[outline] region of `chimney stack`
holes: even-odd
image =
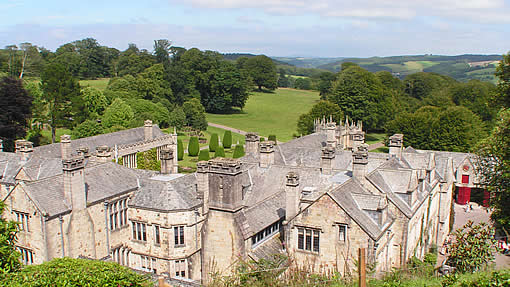
[[[330,122],[326,124],[327,136],[327,145],[335,149],[336,149],[337,145],[336,134],[336,125],[334,122]]]
[[[403,143],[403,134],[395,134],[389,137],[389,154],[398,158],[398,159],[402,159],[401,158]]]
[[[90,157],[89,148],[87,147],[82,146],[80,147],[76,150],[77,155],[82,156],[85,158],[86,158]]]
[[[353,163],[352,170],[353,176],[361,182],[365,181],[366,172],[367,174],[368,154],[368,145],[366,144],[361,144],[356,151],[353,152]]]
[[[61,157],[63,160],[66,159],[70,159],[71,157],[72,152],[71,141],[71,136],[69,135],[63,135],[60,137],[61,147]]]
[[[266,168],[274,164],[274,142],[272,141],[263,141],[265,142],[260,142],[259,146],[260,158],[260,167]]]
[[[260,141],[260,137],[255,133],[248,133],[245,135],[246,149],[246,153],[249,154],[254,154],[258,153],[258,149]]]
[[[153,138],[153,122],[150,120],[146,120],[144,123],[144,135],[145,141],[152,140]]]
[[[86,208],[86,202],[87,200],[86,195],[84,175],[84,158],[81,156],[77,156],[70,158],[66,159],[62,159],[63,169],[64,189],[64,193],[67,200],[72,203],[72,210],[81,210]]]
[[[96,156],[99,162],[108,162],[111,156],[111,152],[108,146],[104,145],[102,146],[97,146],[96,149]]]
[[[364,132],[360,130],[354,130],[352,134],[353,144],[352,149],[353,151],[357,151],[359,147],[363,144],[364,144],[365,140],[364,136]]]
[[[332,146],[327,146],[322,149],[321,162],[321,167],[322,173],[327,175],[331,174],[332,170],[332,164],[335,157],[335,150]]]
[[[15,152],[21,154],[22,159],[23,161],[27,161],[32,153],[33,151],[33,146],[32,142],[24,140],[16,140],[15,143]]]
[[[285,189],[286,195],[286,220],[288,221],[297,215],[299,211],[300,194],[299,189],[299,175],[291,170],[286,176],[286,185]]]
[[[173,162],[174,155],[173,150],[167,147],[160,149],[161,174],[169,174],[174,173],[174,169]]]
[[[203,214],[206,214],[208,212],[209,188],[209,178],[208,174],[209,170],[209,166],[207,161],[199,161],[197,164],[197,193],[199,198],[204,200],[203,201]]]

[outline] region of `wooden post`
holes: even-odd
[[[364,248],[359,248],[359,264],[358,268],[359,274],[359,287],[366,287],[366,249]]]

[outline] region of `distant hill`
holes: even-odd
[[[272,57],[272,58],[282,62],[284,62],[297,67],[306,68],[314,68],[336,62],[340,61],[345,58],[340,57],[332,58],[321,58],[299,57]]]
[[[468,55],[449,56],[431,55],[397,56],[387,57],[355,58],[346,58],[319,66],[318,68],[336,72],[341,71],[341,64],[345,62],[353,62],[372,72],[383,71],[388,71],[401,78],[413,73],[420,72],[433,72],[452,77],[459,81],[467,81],[473,79],[496,82],[494,75],[496,65],[502,59],[502,55]]]

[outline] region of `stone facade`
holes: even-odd
[[[338,272],[346,276],[354,273],[358,248],[366,248],[368,261],[379,272],[402,266],[413,256],[421,258],[433,244],[441,246],[449,233],[450,210],[455,186],[478,186],[472,156],[468,154],[403,149],[403,135],[395,135],[390,138],[390,152],[386,154],[367,152],[361,123],[339,124],[323,120],[315,122],[316,133],[285,143],[261,142],[256,134],[248,134],[246,140],[246,156],[240,159],[215,159],[197,164],[197,173],[187,175],[177,174],[176,135],[164,135],[150,122],[137,129],[74,141],[64,136],[61,144],[33,149],[27,141],[17,142],[17,153],[0,153],[0,195],[8,207],[2,216],[22,223],[17,245],[31,255],[25,264],[37,264],[62,256],[112,260],[137,270],[162,274],[168,277],[207,283],[211,273],[230,274],[238,260],[268,258],[271,254],[281,253],[293,258],[292,262],[313,272],[328,273]],[[162,167],[162,173],[132,169],[136,164],[136,152],[157,148]],[[113,162],[122,158],[123,166]]]

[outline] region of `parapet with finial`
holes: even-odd
[[[71,171],[79,169],[84,168],[84,157],[82,156],[76,156],[71,158],[62,160],[63,170],[66,171]]]
[[[208,168],[210,173],[217,173],[222,174],[235,175],[241,173],[241,168],[242,164],[238,159],[226,158],[217,158],[210,160],[206,163],[208,163]]]

